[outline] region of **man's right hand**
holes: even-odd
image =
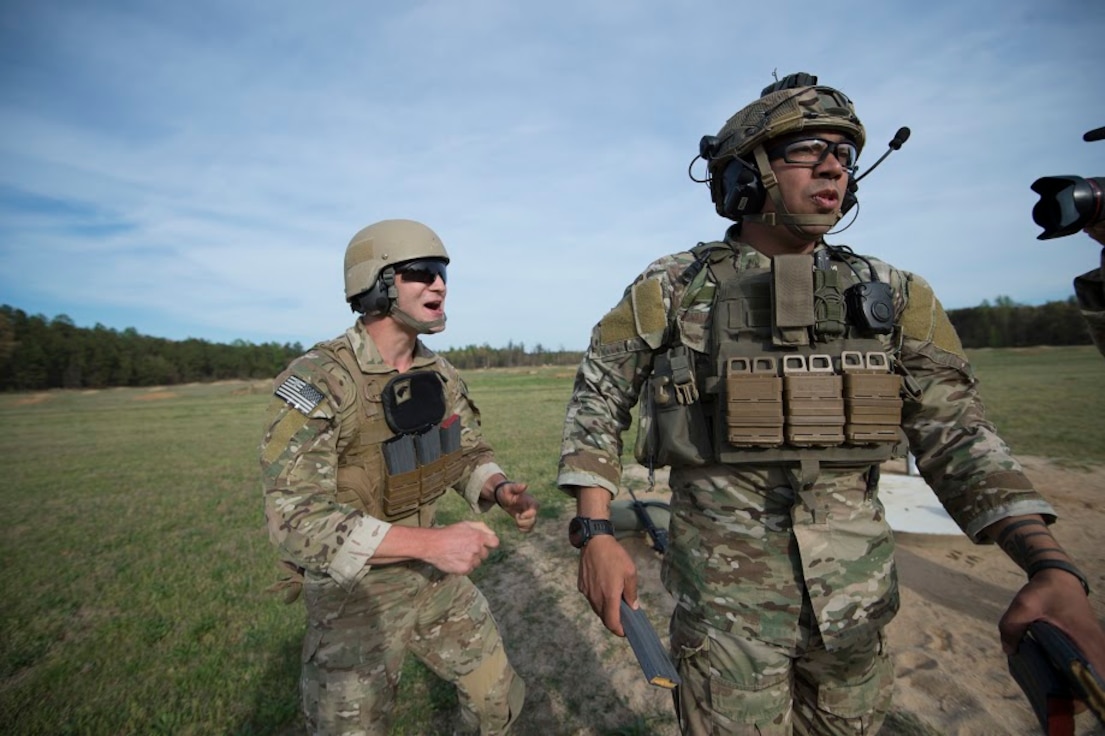
[[[451,574],[467,575],[477,568],[487,557],[491,549],[499,547],[499,538],[484,522],[472,521],[462,521],[451,525],[433,530],[433,538],[423,558],[427,562],[443,572]]]
[[[620,617],[620,602],[623,597],[632,608],[637,608],[637,575],[635,565],[625,548],[611,535],[596,535],[584,546],[581,552],[578,576],[578,588],[588,600],[593,610],[611,632],[619,636],[625,636]]]

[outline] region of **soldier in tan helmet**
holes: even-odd
[[[497,535],[481,521],[464,521],[443,527],[435,524],[435,503],[449,487],[459,492],[477,513],[499,505],[525,533],[534,527],[538,505],[524,483],[512,481],[498,465],[481,432],[480,415],[455,367],[426,347],[418,336],[441,332],[445,326],[446,268],[450,260],[439,237],[425,225],[409,220],[385,220],[362,229],[351,240],[345,254],[345,296],[358,319],[341,337],[317,344],[277,377],[260,449],[265,511],[271,539],[294,574],[291,590],[301,588],[308,612],[300,687],[305,718],[311,734],[387,734],[404,656],[410,651],[442,678],[455,684],[461,706],[456,733],[506,734],[522,708],[525,686],[508,661],[486,599],[467,577],[499,543]]]
[[[879,464],[909,448],[921,472],[961,529],[978,543],[997,543],[1028,575],[999,626],[1005,651],[1013,652],[1031,621],[1042,618],[1065,630],[1105,672],[1105,636],[1090,611],[1088,580],[1049,533],[1056,512],[1035,490],[985,416],[974,374],[952,326],[928,284],[920,277],[826,240],[830,231],[856,203],[855,172],[866,134],[849,98],[808,74],[795,74],[776,82],[699,145],[717,214],[733,221],[723,239],[660,258],[647,267],[593,330],[566,416],[558,485],[577,499],[577,516],[569,526],[569,541],[580,550],[579,587],[610,632],[621,635],[620,600],[636,606],[638,572],[609,525],[611,499],[619,492],[622,440],[636,405],[640,412],[636,458],[648,467],[670,466],[670,534],[661,577],[676,601],[670,629],[672,654],[683,682],[674,692],[681,729],[688,734],[874,734],[890,705],[894,675],[882,633],[900,605],[892,534],[877,493]]]

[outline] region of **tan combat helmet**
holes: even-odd
[[[359,230],[348,243],[344,261],[345,296],[353,311],[374,316],[392,315],[423,333],[440,329],[442,320],[437,320],[432,324],[414,320],[394,307],[397,294],[395,283],[395,267],[410,261],[432,259],[448,263],[450,259],[442,241],[433,230],[420,222],[404,219],[391,219],[378,222]]]
[[[715,136],[705,136],[700,145],[700,153],[707,163],[711,193],[718,214],[731,219],[744,219],[775,224],[775,213],[764,216],[760,213],[765,195],[772,196],[781,223],[803,234],[802,225],[834,225],[840,214],[796,216],[786,212],[766,152],[765,144],[782,136],[802,131],[835,131],[849,137],[861,151],[865,143],[865,131],[849,98],[836,89],[818,84],[815,75],[799,73],[790,75],[764,89],[759,98],[731,116]],[[752,203],[734,209],[732,186],[749,184]],[[736,159],[740,159],[735,172],[727,176],[727,171]]]

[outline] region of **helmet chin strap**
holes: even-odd
[[[399,309],[396,302],[392,300],[392,306],[388,314],[393,317],[399,322],[413,329],[420,335],[434,334],[443,330],[445,325],[446,319],[444,315],[437,319],[429,321],[418,320],[404,311]]]
[[[775,212],[746,215],[745,220],[764,224],[770,226],[781,224],[797,236],[805,238],[819,238],[827,229],[831,229],[843,216],[838,208],[835,213],[798,215],[789,213],[786,209],[778,182],[767,158],[764,148],[761,144],[754,149],[754,156],[765,188],[775,206]],[[807,227],[819,228],[816,232],[808,231]]]

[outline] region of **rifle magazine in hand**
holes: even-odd
[[[623,599],[620,604],[621,622],[626,635],[648,682],[653,685],[670,689],[682,683],[681,679],[675,669],[657,634],[642,609],[633,609]]]

